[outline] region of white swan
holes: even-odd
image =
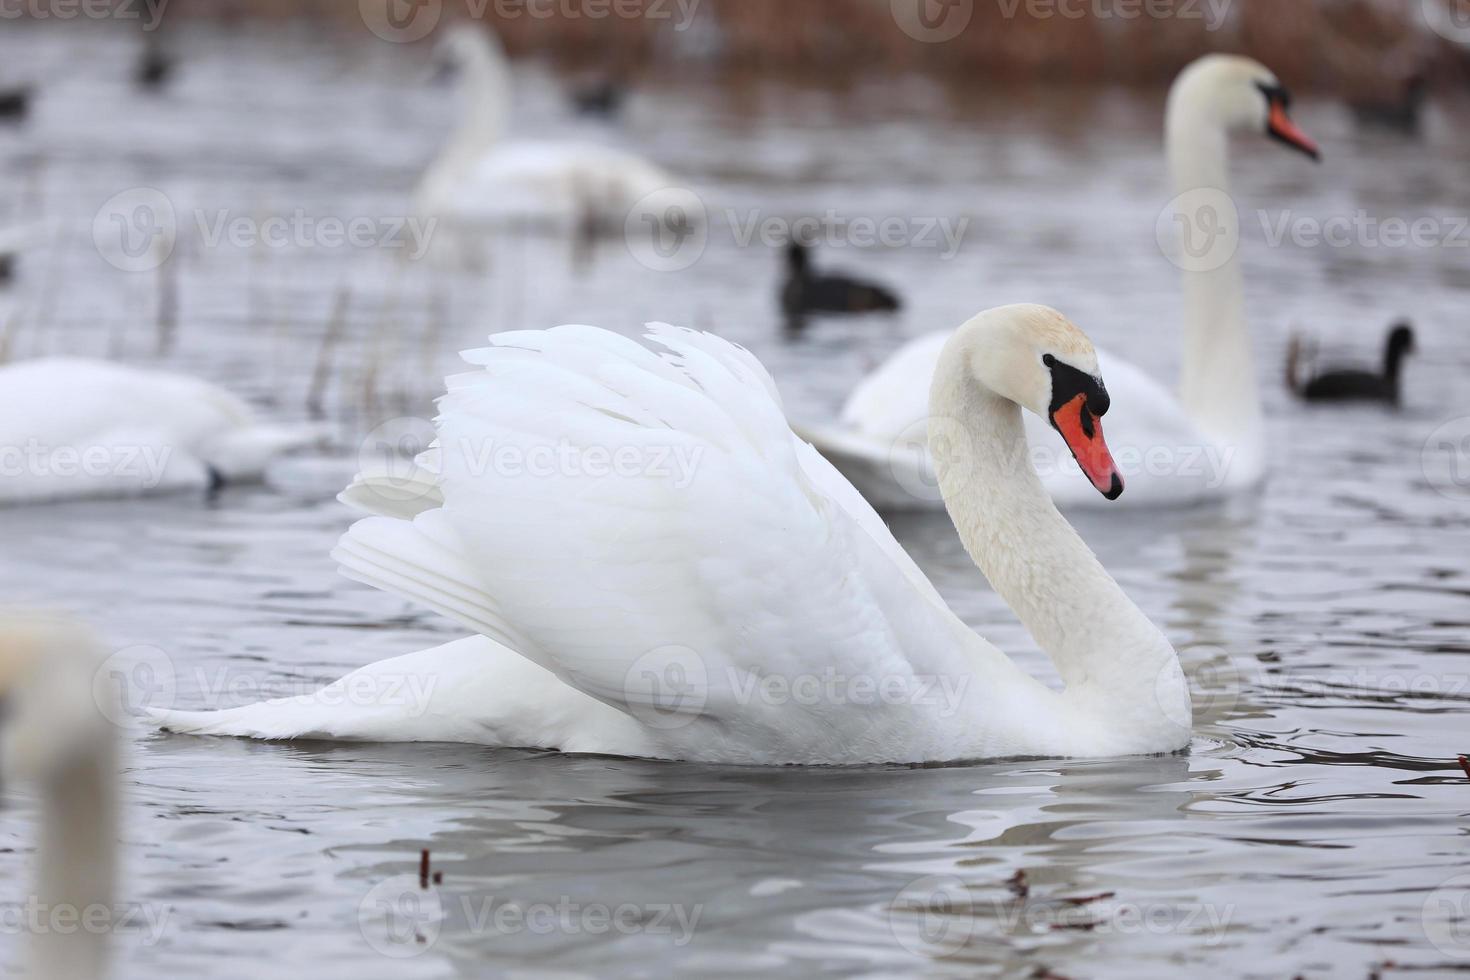
[[[1239,220],[1228,200],[1228,136],[1233,130],[1267,134],[1315,158],[1318,148],[1288,117],[1289,96],[1273,73],[1253,60],[1213,54],[1197,61],[1180,75],[1169,95],[1166,124],[1168,159],[1185,234],[1195,236],[1185,248],[1215,245],[1207,254],[1189,253],[1184,261],[1185,312],[1183,365],[1178,398],[1145,372],[1112,353],[1099,349],[1099,362],[1119,405],[1109,426],[1116,457],[1129,484],[1128,502],[1134,506],[1185,505],[1257,485],[1266,472],[1263,417],[1244,309],[1242,279],[1235,248],[1239,240]],[[943,334],[921,337],[909,343],[855,389],[843,409],[840,427],[800,429],[876,506],[899,509],[939,505],[925,445],[925,384],[947,339]],[[1066,505],[1093,504],[1065,453],[1042,420],[1027,422],[1036,466],[1053,498]]]
[[[693,193],[682,189],[668,172],[628,151],[590,141],[504,141],[510,96],[509,68],[498,38],[482,27],[463,22],[450,28],[435,52],[457,70],[464,115],[458,129],[420,183],[415,198],[417,213],[435,217],[452,228],[514,224],[563,232],[592,225],[621,230],[635,206],[658,192],[668,192],[657,199],[657,216],[676,204],[690,221],[702,211]]]
[[[0,618],[0,753],[0,780],[15,778],[35,785],[41,800],[35,886],[30,894],[41,917],[68,911],[76,922],[96,922],[104,912],[111,916],[115,867],[116,745],[113,727],[94,696],[94,673],[101,661],[91,635],[75,625],[39,618]],[[77,928],[33,931],[27,956],[29,977],[51,980],[95,980],[107,974],[108,946],[105,929]]]
[[[260,479],[269,460],[283,452],[319,441],[322,432],[314,426],[276,427],[259,423],[249,405],[231,393],[195,377],[80,358],[45,358],[0,365],[0,504],[20,504],[83,498],[126,496],[209,488],[219,483]]]
[[[1057,693],[964,626],[851,485],[788,427],[771,378],[751,354],[710,335],[655,324],[661,356],[625,337],[586,326],[501,334],[465,358],[482,369],[449,379],[434,462],[380,504],[381,477],[344,497],[383,514],[355,524],[334,552],[345,574],[443,613],[480,635],[365,668],[315,695],[212,713],[159,712],[155,718],[170,731],[251,737],[454,741],[741,764],[911,763],[1019,756],[1106,756],[1179,750],[1190,738],[1189,693],[1173,647],[1121,590],[1058,512],[1024,461],[1023,407],[1053,420],[1070,441],[1095,488],[1114,498],[1122,491],[1097,419],[1109,407],[1090,342],[1060,314],[1042,307],[1014,306],[982,313],[951,335],[932,386],[932,412],[951,421],[942,486],[953,520],[976,562],[1055,662],[1067,689]]]

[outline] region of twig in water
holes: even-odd
[[[428,890],[430,881],[430,849],[423,849],[420,854],[419,875],[419,884],[421,890]]]
[[[1470,776],[1470,757],[1462,755],[1458,757],[1459,764],[1469,778]]]
[[[1007,880],[1006,884],[1009,889],[1017,898],[1024,899],[1028,897],[1030,892],[1030,886],[1025,870],[1018,870],[1012,877]]]
[[[176,345],[178,321],[178,284],[176,266],[182,256],[176,251],[161,262],[157,270],[156,355],[161,358],[170,354]],[[177,244],[182,245],[182,238]]]
[[[316,422],[326,418],[323,403],[326,388],[329,382],[333,359],[345,325],[351,297],[350,287],[344,285],[338,291],[313,371],[306,403],[309,415]]]
[[[1083,906],[1115,897],[1116,893],[1110,891],[1087,896],[1073,897],[1065,897],[1058,900],[1064,903],[1075,906]]]

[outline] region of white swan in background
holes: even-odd
[[[274,426],[261,424],[246,402],[224,389],[191,376],[88,359],[56,357],[0,364],[0,505],[208,489],[223,483],[258,480],[271,459],[286,451],[319,442],[322,432],[316,426]]]
[[[415,198],[417,213],[438,218],[452,228],[513,224],[566,232],[591,226],[621,230],[636,205],[658,192],[658,217],[677,205],[686,219],[695,221],[703,211],[695,194],[679,187],[671,174],[629,151],[591,141],[505,140],[511,90],[510,70],[500,42],[491,32],[476,24],[464,23],[451,26],[435,52],[458,72],[463,116],[459,127],[420,183]]]
[[[95,641],[84,629],[55,619],[0,617],[0,739],[0,779],[6,786],[12,778],[34,786],[40,798],[36,882],[30,894],[38,910],[74,909],[80,921],[95,921],[104,908],[111,917],[115,868],[117,753],[114,728],[94,696],[94,675],[102,661]],[[86,928],[67,932],[45,928],[30,935],[27,976],[49,980],[96,980],[107,975],[108,930]]]
[[[1023,408],[1050,418],[1069,439],[1095,488],[1112,498],[1123,492],[1097,418],[1109,407],[1092,347],[1080,331],[1052,309],[1019,305],[981,313],[950,336],[932,384],[933,412],[957,421],[941,485],[953,520],[976,563],[1054,661],[1066,690],[1051,690],[963,624],[851,485],[788,426],[771,377],[748,352],[707,334],[654,324],[651,336],[663,354],[614,333],[583,326],[501,334],[465,358],[480,369],[451,379],[441,405],[437,458],[379,507],[372,487],[355,487],[344,499],[381,513],[355,524],[333,552],[345,574],[445,614],[479,635],[362,669],[317,694],[217,712],[156,712],[156,721],[173,732],[254,737],[464,742],[736,764],[914,763],[1018,756],[1093,757],[1178,751],[1190,740],[1189,690],[1170,642],[1125,595],[1050,501],[1024,457]]]
[[[1267,134],[1317,159],[1318,148],[1288,117],[1290,97],[1272,72],[1251,59],[1213,54],[1195,62],[1180,75],[1169,95],[1166,120],[1168,161],[1186,235],[1194,228],[1187,250],[1215,242],[1213,250],[1184,257],[1185,320],[1182,374],[1177,397],[1149,374],[1113,353],[1097,351],[1117,406],[1109,426],[1116,457],[1129,483],[1129,502],[1134,506],[1187,505],[1257,485],[1265,474],[1264,422],[1244,305],[1242,278],[1235,246],[1240,241],[1238,216],[1219,204],[1228,199],[1228,136],[1235,131]],[[947,338],[940,333],[911,341],[855,389],[843,409],[840,427],[799,429],[877,506],[897,509],[937,506],[939,500],[925,443],[925,386]],[[1074,468],[1042,420],[1027,421],[1037,468],[1054,499],[1069,506],[1096,502],[1080,490]]]

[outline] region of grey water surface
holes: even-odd
[[[386,977],[768,975],[1175,977],[1365,976],[1385,962],[1427,976],[1470,970],[1470,783],[1453,758],[1470,747],[1470,497],[1436,429],[1468,413],[1470,242],[1454,218],[1470,213],[1470,106],[1438,102],[1422,141],[1356,131],[1340,104],[1305,97],[1296,116],[1325,147],[1320,167],[1263,139],[1241,139],[1235,151],[1249,307],[1270,421],[1272,476],[1261,494],[1192,512],[1081,512],[1076,524],[1126,590],[1172,636],[1201,692],[1195,741],[1180,757],[904,769],[760,771],[454,746],[273,745],[167,736],[128,726],[122,901],[140,914],[116,939],[121,977]],[[27,259],[4,302],[16,357],[72,352],[193,371],[238,390],[274,418],[302,420],[324,335],[341,323],[321,402],[345,452],[282,464],[270,488],[232,489],[213,501],[183,498],[0,510],[0,597],[73,608],[154,669],[153,687],[178,707],[219,706],[308,691],[360,665],[457,637],[453,624],[338,578],[327,552],[353,518],[334,498],[366,432],[394,416],[424,417],[455,353],[500,330],[587,321],[631,333],[650,319],[708,328],[751,348],[775,374],[793,419],[830,420],[850,386],[904,340],[1007,301],[1055,304],[1103,343],[1169,379],[1179,359],[1177,271],[1155,240],[1166,202],[1159,91],[1031,89],[886,78],[822,86],[755,79],[648,79],[610,139],[627,141],[687,178],[711,211],[709,241],[697,262],[677,272],[648,267],[617,240],[590,249],[525,237],[498,242],[479,270],[403,262],[389,249],[333,247],[306,237],[254,245],[211,234],[236,219],[403,216],[411,186],[454,121],[450,93],[428,86],[422,49],[252,28],[182,35],[183,66],[169,91],[144,98],[125,84],[137,40],[117,30],[15,26],[0,30],[0,65],[39,86],[32,120],[0,133],[0,217],[56,219],[54,240]],[[783,334],[775,305],[778,254],[744,233],[758,220],[828,212],[845,217],[965,223],[961,246],[823,247],[817,261],[875,276],[902,291],[902,316],[816,323],[798,338]],[[1347,356],[1374,361],[1387,323],[1410,315],[1421,331],[1402,410],[1310,410],[1289,401],[1279,380],[1287,336],[1302,329]],[[1051,668],[969,562],[942,514],[896,516],[893,530],[965,620],[1044,676]],[[93,247],[93,218],[112,196],[145,186],[163,192],[176,210],[180,242],[165,270],[117,270]],[[1443,243],[1398,247],[1363,233],[1343,247],[1270,242],[1276,223],[1349,218],[1436,218]],[[528,135],[584,134],[564,113],[556,73],[521,64],[514,126]],[[0,880],[13,903],[29,875],[35,802],[19,792],[0,816]],[[443,884],[418,890],[419,851],[429,849]],[[0,965],[16,968],[20,938],[6,927]],[[1024,870],[1030,895],[1006,885]]]

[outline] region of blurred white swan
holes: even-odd
[[[505,130],[510,108],[511,82],[509,68],[498,38],[479,25],[462,23],[450,27],[435,53],[458,72],[463,115],[459,127],[417,187],[416,210],[452,227],[496,226],[505,224],[567,232],[588,226],[621,230],[636,205],[662,190],[657,213],[662,215],[667,207],[678,206],[691,221],[703,212],[693,193],[679,188],[673,175],[629,151],[591,141],[505,140]]]
[[[1289,95],[1269,68],[1246,58],[1213,54],[1197,61],[1182,73],[1170,92],[1166,123],[1168,156],[1183,235],[1185,306],[1183,369],[1177,396],[1143,370],[1105,349],[1097,352],[1117,407],[1110,424],[1113,446],[1130,485],[1129,503],[1136,507],[1186,505],[1256,486],[1265,474],[1264,423],[1244,303],[1238,255],[1239,221],[1228,195],[1228,136],[1238,131],[1268,135],[1316,159],[1318,148],[1288,117]],[[876,506],[897,509],[939,506],[927,444],[926,384],[947,338],[942,333],[913,340],[855,388],[842,411],[840,427],[800,429]],[[1027,430],[1045,486],[1058,502],[1071,506],[1097,503],[1083,491],[1065,454],[1043,420],[1030,419]]]
[[[38,910],[72,909],[81,921],[94,922],[104,909],[112,916],[116,844],[116,743],[113,728],[94,695],[94,674],[102,661],[95,641],[83,628],[57,620],[11,616],[0,618],[0,785],[15,779],[34,788],[40,797],[39,841],[35,863],[35,883],[30,893]],[[48,980],[96,980],[107,975],[108,930],[86,928],[73,930],[42,929],[31,934],[27,977]]]
[[[479,369],[450,379],[438,422],[439,448],[413,477],[395,484],[380,474],[349,488],[343,500],[376,514],[351,528],[334,553],[345,574],[447,615],[479,635],[362,669],[317,694],[214,713],[158,712],[157,721],[174,732],[254,737],[466,742],[739,764],[911,763],[1016,756],[1100,756],[1177,751],[1190,739],[1189,693],[1171,644],[1118,587],[1047,497],[1024,458],[1022,407],[1050,419],[1065,434],[1095,489],[1112,499],[1123,491],[1101,433],[1107,399],[1087,337],[1055,311],[1022,305],[981,313],[951,336],[932,384],[933,410],[965,425],[964,464],[942,473],[941,484],[952,518],[977,564],[1054,661],[1067,689],[1060,693],[1039,682],[956,618],[875,513],[829,463],[791,433],[770,376],[749,353],[711,335],[655,324],[651,337],[661,354],[610,331],[578,326],[495,335],[489,348],[465,355]]]
[[[217,386],[190,376],[87,359],[57,357],[0,364],[0,505],[209,489],[219,484],[260,479],[267,463],[281,453],[320,441],[321,431],[314,426],[274,426],[262,424],[244,400]]]

